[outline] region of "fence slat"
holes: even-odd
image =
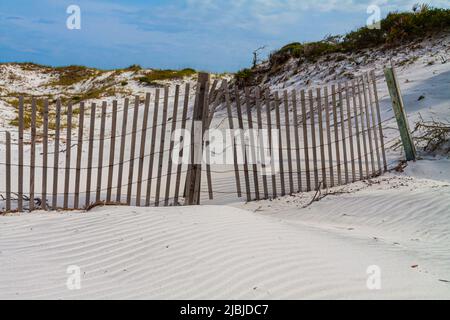
[[[240,132],[240,140],[242,156],[244,157],[244,176],[246,191],[247,201],[251,201],[252,200],[251,196],[249,175],[248,162],[247,156],[246,147],[244,136],[244,130],[243,119],[242,115],[241,104],[239,95],[239,91],[237,87],[235,87],[236,108],[237,112],[239,126]]]
[[[369,143],[370,156],[371,164],[371,172],[370,176],[372,176],[376,172],[375,168],[374,153],[373,147],[372,130],[370,120],[369,108],[368,99],[364,77],[365,76],[361,76],[361,81],[363,89],[364,99],[364,106],[366,118],[367,132],[368,139]]]
[[[139,113],[139,98],[137,95],[135,98],[133,115],[132,132],[131,147],[130,151],[129,170],[128,174],[127,193],[127,204],[131,206],[132,190],[133,185],[134,167],[135,155],[136,143],[137,125]]]
[[[183,164],[184,148],[181,147],[181,150],[179,154],[179,162],[177,168],[175,188],[174,195],[174,206],[179,205],[179,196],[181,180],[182,166]],[[183,131],[183,135],[187,134],[184,131],[186,128],[187,114],[189,103],[190,84],[188,82],[185,86],[185,90],[183,108],[181,128],[182,132]],[[180,138],[180,146],[184,146],[185,139],[184,136]]]
[[[370,171],[368,157],[367,145],[366,136],[365,124],[364,123],[365,119],[364,109],[361,90],[361,86],[360,79],[358,79],[357,82],[358,92],[358,96],[360,111],[361,131],[362,135],[363,145],[365,164],[366,171],[366,175],[367,179],[370,175]]]
[[[220,104],[224,94],[223,90],[215,89],[219,81],[216,79],[211,90],[209,94],[208,93],[209,98],[208,100],[210,104],[212,103],[213,105],[210,111],[205,120],[204,132],[210,128],[211,124],[217,108]],[[208,190],[209,199],[213,201],[214,197],[212,182],[211,166],[210,161],[210,155],[209,151],[206,155],[206,170]],[[208,146],[210,141],[207,141]],[[205,109],[208,111],[208,108]]]
[[[35,196],[35,168],[36,140],[36,101],[34,97],[32,100],[31,129],[31,133],[30,166],[30,203],[29,205],[30,211],[33,211],[35,206],[34,200]]]
[[[372,70],[371,75],[373,86],[374,96],[377,115],[377,119],[378,123],[380,140],[383,163],[384,172],[386,172],[388,168],[387,167],[387,163],[385,151],[383,130],[381,118],[379,101],[377,87],[376,82],[375,71]]]
[[[79,209],[79,203],[80,195],[79,197],[80,187],[81,164],[83,149],[83,140],[84,124],[84,120],[85,106],[84,102],[81,102],[79,109],[78,132],[77,154],[76,163],[76,176],[75,181],[74,204],[74,209]]]
[[[169,205],[170,190],[171,178],[172,177],[173,153],[175,142],[172,136],[176,129],[178,110],[179,100],[180,86],[176,84],[175,92],[175,96],[174,103],[173,107],[172,124],[170,132],[170,139],[169,156],[167,174],[166,186],[165,195],[164,205],[167,206]]]
[[[217,86],[219,84],[219,80],[217,79],[215,79],[212,84],[210,88],[209,89],[208,101],[208,105],[213,103],[217,98],[218,91]],[[210,119],[209,117],[208,119]]]
[[[54,158],[53,167],[53,185],[52,208],[53,210],[57,210],[58,185],[59,171],[59,148],[60,138],[61,116],[61,100],[59,99],[57,100],[56,109],[55,132]]]
[[[275,170],[274,151],[275,153],[273,146],[274,146],[273,142],[272,129],[271,105],[270,95],[269,91],[266,91],[265,100],[266,98],[266,109],[267,123],[269,139],[269,148],[271,160],[270,159],[271,165],[271,172],[272,190],[273,198],[277,198],[277,192],[276,177]]]
[[[194,151],[195,144],[194,139],[195,121],[191,118],[191,131],[189,132],[190,138],[189,143],[190,141],[189,149],[187,169],[183,196],[185,200],[185,205],[189,204],[188,203],[188,191],[189,185],[192,179],[193,165],[195,155],[193,149]],[[198,79],[195,92],[194,103],[191,115],[193,117],[196,112],[199,101],[199,94],[200,88],[199,79]],[[197,77],[200,78],[200,73]]]
[[[116,202],[121,202],[122,200],[122,190],[123,170],[125,154],[125,144],[127,136],[127,127],[128,117],[129,99],[125,97],[124,103],[122,123],[121,136],[121,142],[119,154],[119,164],[117,180],[117,187]]]
[[[335,142],[337,169],[337,184],[340,185],[342,184],[342,171],[340,157],[339,135],[338,119],[337,108],[336,93],[336,89],[335,85],[332,85],[332,96],[333,112],[334,132]]]
[[[309,148],[308,135],[307,124],[306,103],[305,91],[301,89],[301,97],[302,119],[303,135],[304,143],[305,165],[306,174],[307,192],[311,191],[311,178],[310,171],[309,152]]]
[[[256,159],[257,158],[255,149],[256,143],[254,135],[253,126],[252,112],[251,107],[251,100],[249,91],[247,86],[245,89],[246,106],[246,110],[248,122],[249,133],[250,153],[252,160],[251,160],[253,172],[254,187],[255,195],[256,200],[260,200],[259,182],[258,177],[258,173],[257,175],[258,169]]]
[[[114,170],[115,150],[116,138],[117,116],[117,101],[115,100],[113,101],[112,114],[111,134],[110,145],[109,165],[108,174],[107,194],[106,201],[108,203],[110,203],[112,198],[112,187]]]
[[[136,202],[136,206],[141,206],[142,179],[143,181],[143,171],[145,155],[145,149],[147,133],[148,123],[148,118],[150,102],[151,95],[147,92],[145,99],[144,112],[141,131],[140,153],[139,160],[138,173],[137,180],[138,178],[137,185]]]
[[[342,138],[342,148],[344,167],[345,184],[349,184],[349,172],[348,163],[347,144],[347,140],[345,126],[345,117],[344,106],[343,89],[341,83],[339,83],[338,86],[339,105],[340,121],[340,126]]]
[[[297,192],[301,192],[302,190],[302,186],[301,165],[300,149],[299,134],[298,118],[297,101],[297,95],[295,89],[291,92],[293,107],[294,128],[295,142],[296,161],[297,177]]]
[[[64,192],[64,202],[63,207],[64,209],[68,209],[68,201],[70,180],[71,156],[71,148],[72,122],[72,105],[69,101],[67,108],[67,116],[66,121],[67,119],[66,136],[66,148],[65,169]]]
[[[314,175],[315,189],[316,191],[319,187],[318,168],[317,146],[316,139],[315,117],[314,102],[313,94],[312,90],[309,90],[308,94],[310,107],[310,120],[311,132],[312,146]]]
[[[166,133],[167,119],[168,110],[169,88],[165,86],[164,93],[164,103],[163,108],[161,133],[160,144],[159,157],[158,164],[157,181],[155,201],[155,206],[158,207],[160,202],[161,185],[163,165],[164,154],[164,150],[166,137]]]
[[[48,99],[45,99],[44,102],[43,125],[43,149],[42,158],[43,156],[42,165],[42,204],[41,206],[42,210],[47,210],[47,177],[48,155],[48,112],[49,106]]]
[[[329,171],[330,175],[329,180],[329,185],[330,187],[334,187],[334,167],[333,158],[332,147],[331,130],[330,113],[329,102],[328,91],[328,87],[325,87],[324,90],[325,105],[326,121],[327,141],[328,153]]]
[[[228,118],[229,128],[231,130],[232,134],[231,139],[232,137],[233,155],[233,159],[235,179],[236,185],[237,195],[240,199],[242,197],[242,193],[241,189],[239,169],[237,154],[237,150],[235,142],[234,129],[233,117],[231,107],[229,90],[228,89],[228,84],[225,80],[222,85],[222,89],[224,90],[227,113]]]
[[[352,183],[356,181],[356,167],[354,151],[353,131],[352,122],[351,107],[348,82],[345,83],[346,101],[347,115],[347,119],[349,134],[350,151],[351,159]]]
[[[22,96],[19,99],[19,108],[18,112],[19,126],[19,130],[18,153],[18,164],[19,162],[18,171],[18,211],[21,212],[23,211],[23,172],[24,150],[23,140],[24,122],[24,100]]]
[[[214,116],[216,104],[214,103],[209,113],[210,103],[211,105],[210,98],[210,94],[213,94],[209,90],[209,83],[205,93],[205,104],[203,112],[202,123],[202,132],[203,142],[202,140],[203,147],[209,146],[209,141],[207,141],[205,135],[206,131],[209,127],[210,123],[210,117]],[[208,151],[205,155],[206,157],[206,173],[208,193],[209,199],[212,200],[213,198],[212,181],[210,161],[210,155]],[[198,193],[198,203],[200,203],[200,199],[201,189]],[[213,81],[216,82],[217,80]],[[201,171],[200,174],[201,176]]]
[[[99,202],[101,199],[102,181],[103,169],[103,155],[104,151],[105,129],[105,124],[107,108],[107,104],[108,103],[104,102],[102,103],[101,124],[100,132],[99,151],[98,166],[97,171],[96,202]]]
[[[379,146],[378,139],[377,126],[376,122],[374,105],[373,98],[372,90],[370,84],[370,78],[369,73],[367,73],[365,78],[367,81],[368,92],[369,98],[369,104],[371,116],[374,141],[375,148],[378,167],[379,173],[383,172],[381,161]]]
[[[287,150],[288,164],[289,193],[291,196],[294,192],[293,173],[292,159],[291,138],[290,126],[289,111],[288,94],[287,90],[284,90],[284,106],[285,120],[286,138]]]
[[[160,93],[160,89],[157,89],[155,95],[155,103],[153,112],[152,131],[151,149],[150,152],[149,167],[147,180],[146,203],[146,207],[150,206],[151,198],[151,193],[153,174],[154,160],[156,144],[156,138],[158,118],[159,107]]]
[[[286,194],[285,182],[284,177],[284,169],[283,148],[283,141],[281,131],[281,130],[280,107],[281,103],[278,93],[279,92],[275,92],[275,101],[276,121],[276,125],[278,132],[279,143],[278,147],[279,153],[280,175],[281,189],[281,196],[285,196]]]
[[[95,126],[96,108],[96,104],[92,102],[91,106],[90,117],[89,139],[88,154],[87,173],[86,188],[86,193],[85,206],[87,209],[90,205],[91,189],[92,166],[93,150]]]
[[[202,162],[203,140],[203,134],[205,119],[208,113],[208,92],[210,75],[207,73],[198,73],[197,94],[196,101],[192,116],[191,145],[191,164],[189,168],[185,186],[186,186],[186,205],[196,205],[200,204],[200,199]]]
[[[361,148],[362,150],[361,143],[361,139],[360,134],[357,104],[357,94],[355,85],[355,81],[352,81],[352,86],[353,106],[355,123],[356,135],[357,144],[358,162],[359,176],[360,180],[363,180],[364,174],[363,175],[362,155]]]
[[[268,199],[269,197],[268,192],[267,177],[266,166],[265,147],[263,134],[262,129],[262,124],[261,101],[261,94],[260,87],[256,87],[255,92],[256,102],[257,118],[259,134],[259,140],[257,144],[258,144],[260,152],[262,172],[264,199]]]
[[[318,112],[319,134],[320,147],[321,163],[321,171],[322,171],[321,175],[323,187],[327,187],[328,185],[327,180],[326,169],[325,148],[324,136],[323,119],[323,112],[321,94],[321,89],[317,87],[317,102]]]
[[[6,134],[6,212],[10,212],[11,210],[11,136],[9,131],[7,131]]]

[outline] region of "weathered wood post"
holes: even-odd
[[[404,148],[407,161],[416,161],[416,151],[412,137],[407,117],[405,110],[403,101],[396,73],[393,67],[388,67],[384,71],[392,102],[393,108],[398,125],[401,137],[402,143]]]
[[[191,158],[190,169],[187,175],[186,182],[186,205],[196,205],[200,204],[201,173],[201,165],[203,149],[203,135],[204,115],[207,114],[204,109],[208,106],[205,100],[207,92],[207,88],[210,76],[206,73],[199,73],[198,78],[198,84],[199,88],[198,93],[198,100],[194,107],[192,122],[193,121],[191,136]]]
[[[6,134],[6,212],[10,212],[11,210],[11,136],[9,131],[7,131]]]

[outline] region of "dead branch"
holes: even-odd
[[[88,212],[97,207],[112,206],[128,206],[128,204],[117,202],[113,202],[100,201],[93,203],[86,207],[84,209],[85,212]]]
[[[419,121],[417,122],[413,131],[414,138],[417,146],[427,152],[434,152],[439,150],[444,147],[444,152],[446,153],[450,151],[449,147],[445,148],[444,145],[449,142],[450,134],[450,123],[447,123],[433,119],[429,121],[425,121],[419,113]]]

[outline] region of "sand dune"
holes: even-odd
[[[321,202],[309,209],[297,209],[285,215],[272,213],[268,215],[225,206],[211,206],[172,208],[140,208],[110,207],[98,208],[89,213],[39,214],[4,217],[0,225],[0,299],[36,298],[51,299],[125,299],[129,298],[146,299],[334,299],[429,298],[450,299],[450,286],[439,278],[450,274],[444,262],[448,254],[448,234],[434,239],[431,233],[422,237],[423,246],[434,247],[428,254],[404,243],[397,245],[374,238],[372,218],[358,207],[358,201],[369,203],[374,212],[382,210],[384,204],[380,199],[380,193],[392,194],[392,190],[370,192],[360,191],[354,197],[353,205],[344,210],[342,204],[350,200],[344,197]],[[416,229],[416,215],[410,215],[403,210],[412,204],[406,201],[402,208],[397,202],[387,231],[408,230],[408,225]],[[81,267],[81,289],[73,291],[67,289],[67,268],[70,264]],[[370,291],[367,287],[367,267],[377,264],[381,269],[381,290]],[[430,211],[437,216],[449,213],[442,198],[448,199],[450,190],[436,192],[430,196],[440,200]],[[358,233],[344,232],[333,219],[341,216],[331,208],[347,212],[348,216],[341,225],[354,227]],[[442,227],[426,229],[432,233],[447,228],[449,223],[447,216],[438,223]],[[304,217],[325,211],[328,221],[315,220]],[[438,262],[436,270],[428,272],[422,265],[430,266]],[[357,229],[351,222],[362,227]]]

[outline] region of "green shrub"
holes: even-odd
[[[196,71],[192,69],[186,68],[188,69],[178,70],[153,70],[144,76],[137,78],[137,80],[141,82],[149,85],[153,85],[157,84],[157,81],[169,80],[182,79],[189,76],[196,74]]]
[[[237,79],[245,80],[251,78],[253,74],[253,71],[251,69],[245,68],[247,69],[243,69],[237,72],[235,75]]]
[[[295,42],[287,45],[270,55],[269,60],[272,66],[276,66],[284,63],[292,58],[303,59],[314,61],[321,57],[331,53],[342,52],[352,52],[382,45],[391,46],[396,46],[412,40],[420,39],[431,33],[450,29],[450,9],[446,9],[432,8],[426,5],[416,6],[413,12],[393,12],[388,14],[387,17],[380,21],[381,29],[373,29],[366,27],[362,27],[343,36],[328,37],[324,40],[316,42],[303,43]]]

